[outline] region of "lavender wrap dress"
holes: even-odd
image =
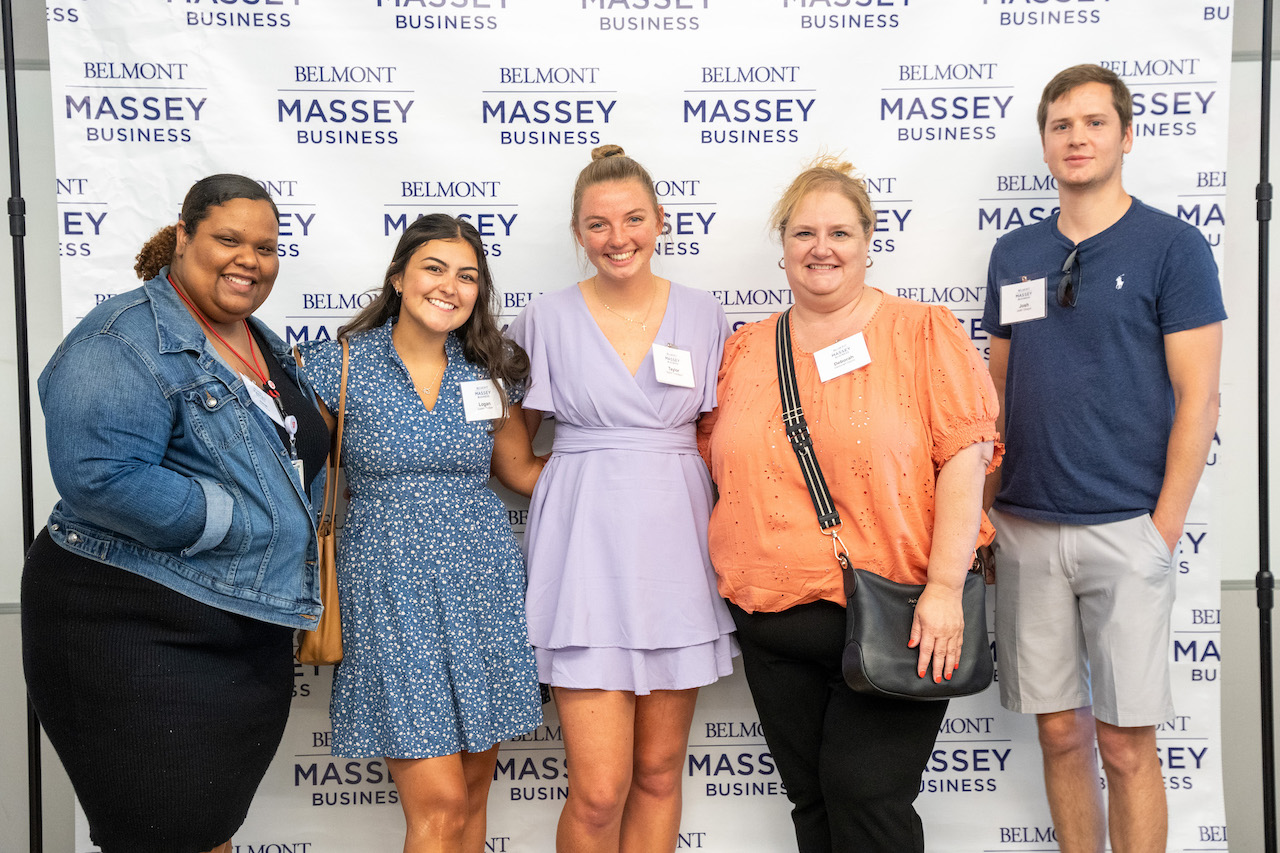
[[[719,594],[707,549],[707,526],[712,502],[710,476],[696,449],[695,426],[699,414],[714,409],[717,374],[728,329],[723,310],[711,295],[672,283],[666,311],[654,341],[691,351],[696,387],[686,388],[659,383],[650,351],[633,377],[597,325],[576,285],[537,298],[513,323],[507,333],[529,353],[532,377],[523,405],[556,418],[555,448],[532,497],[525,541],[528,582],[525,607],[540,680],[558,687],[631,691],[638,694],[703,686],[732,671],[733,623]]]

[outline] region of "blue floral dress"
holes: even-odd
[[[338,546],[338,580],[345,658],[335,671],[331,703],[332,751],[335,756],[416,758],[482,751],[499,742],[535,728],[541,721],[541,700],[525,619],[523,558],[509,526],[507,510],[488,485],[492,448],[491,421],[465,421],[460,382],[488,378],[485,370],[465,360],[460,341],[452,333],[445,344],[448,361],[433,410],[425,409],[392,342],[391,323],[351,338],[342,459],[351,498]],[[342,349],[337,341],[302,344],[306,371],[329,410],[337,413]],[[514,391],[509,397],[518,403],[523,391]]]

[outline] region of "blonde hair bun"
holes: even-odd
[[[572,198],[570,228],[576,229],[584,193],[587,188],[601,183],[634,181],[642,187],[656,216],[660,206],[651,177],[644,167],[627,155],[622,147],[617,145],[601,145],[592,150],[592,161],[583,167],[576,180]]]
[[[617,145],[608,144],[595,147],[591,152],[592,160],[594,161],[616,156],[626,156],[623,148]]]

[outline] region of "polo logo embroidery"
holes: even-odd
[[[1123,288],[1124,284],[1124,278],[1123,274],[1116,277],[1115,284],[1115,289],[1119,290]]]

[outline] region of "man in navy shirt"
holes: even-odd
[[[1154,725],[1173,716],[1168,659],[1170,614],[1174,593],[1174,556],[1216,426],[1223,309],[1215,262],[1198,230],[1129,196],[1122,186],[1122,161],[1133,143],[1131,94],[1117,75],[1097,65],[1080,65],[1061,71],[1045,88],[1037,114],[1045,163],[1058,185],[1060,211],[1051,218],[1012,232],[998,240],[990,259],[983,327],[991,335],[990,368],[1001,402],[1001,430],[1006,442],[1005,462],[989,484],[997,536],[996,627],[1002,704],[1014,711],[1036,714],[1050,808],[1062,853],[1103,851],[1109,824],[1114,851],[1164,851],[1168,818]],[[1106,775],[1109,805],[1103,812],[1096,755]]]

